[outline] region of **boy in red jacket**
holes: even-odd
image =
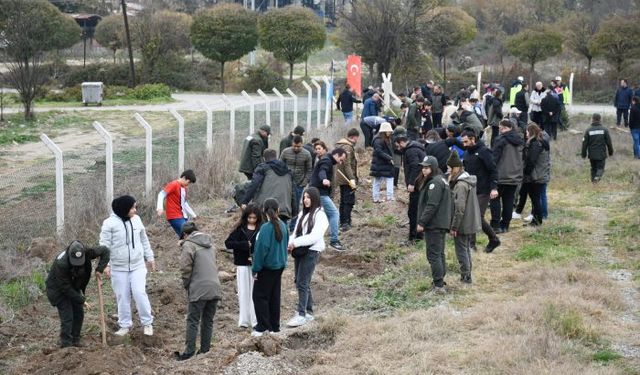
[[[160,218],[166,211],[166,218],[171,226],[179,237],[182,238],[182,228],[189,218],[195,219],[196,215],[187,202],[187,188],[189,184],[197,182],[195,174],[192,170],[186,170],[181,174],[180,178],[169,183],[162,189],[158,195],[157,204],[157,213]]]

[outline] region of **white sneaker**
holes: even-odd
[[[522,217],[522,215],[517,213],[517,212],[514,211],[512,214],[512,219],[521,219]]]
[[[306,316],[298,315],[297,313],[297,315],[288,321],[286,325],[289,327],[296,327],[304,325],[307,321]]]
[[[144,335],[149,336],[153,336],[153,326],[151,325],[146,325],[145,327],[144,325],[143,331]]]
[[[307,322],[315,321],[313,320],[315,319],[314,316],[311,314],[307,314],[309,313],[305,314],[305,318]]]
[[[129,328],[121,328],[113,334],[120,336],[126,336],[129,332]]]
[[[523,220],[526,222],[531,222],[533,219],[533,217],[530,213],[530,215],[524,218]]]
[[[252,337],[262,337],[266,331],[262,332],[254,330],[253,330],[251,334]]]

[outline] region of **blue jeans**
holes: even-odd
[[[294,212],[298,213],[301,206],[301,202],[302,196],[304,190],[304,186],[300,186],[294,185],[293,188],[295,196],[295,201],[296,207],[291,209]],[[292,232],[295,228],[297,221],[297,215],[292,217],[290,223],[289,227]]]
[[[345,120],[345,124],[346,124],[350,123],[353,119],[353,111],[349,111],[351,112],[343,112],[343,116]]]
[[[328,218],[330,226],[330,240],[332,243],[338,241],[339,227],[339,212],[335,205],[329,196],[320,195],[320,198],[323,209]]]
[[[640,159],[640,129],[631,129],[631,133],[633,141],[633,150],[634,156],[636,159]]]
[[[313,299],[310,287],[312,277],[320,255],[319,251],[309,250],[307,254],[300,258],[294,258],[294,266],[295,282],[298,293],[298,300],[297,311],[300,316],[305,316],[306,313],[313,315]]]
[[[541,184],[540,195],[541,206],[542,216],[543,219],[547,219],[548,215],[548,208],[547,203],[548,205],[547,196],[547,188],[548,184],[546,182],[545,184]]]
[[[182,236],[182,231],[183,225],[187,222],[187,218],[178,218],[174,219],[168,220],[169,223],[176,233],[181,240]]]

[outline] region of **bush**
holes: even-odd
[[[73,86],[64,89],[60,91],[50,91],[46,93],[42,99],[45,101],[56,102],[77,102],[82,101],[82,91],[80,86]]]
[[[144,100],[148,100],[158,98],[171,98],[171,89],[166,84],[158,83],[156,84],[149,84],[138,86],[134,88],[129,90],[126,96],[132,99]]]
[[[129,84],[129,64],[90,64],[85,67],[70,67],[67,72],[60,77],[60,81],[64,87],[74,86],[79,85],[83,82],[102,82],[106,85],[110,85],[125,86]],[[140,69],[136,65],[136,76],[140,78]]]
[[[259,89],[267,90],[271,90],[272,87],[282,91],[287,89],[287,85],[281,74],[278,73],[264,65],[259,65],[254,67],[249,67],[246,71],[243,81],[243,86],[246,91],[250,92],[254,92]]]

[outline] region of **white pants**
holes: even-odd
[[[251,266],[237,266],[237,271],[236,275],[237,283],[239,307],[239,318],[238,325],[241,326],[254,327],[257,323],[252,297],[252,293],[254,281],[252,274]]]
[[[393,186],[394,179],[385,177],[374,177],[372,186],[373,192],[373,201],[380,201],[380,189],[383,182],[386,184],[386,196],[387,200],[394,200],[394,184]]]
[[[111,271],[111,283],[113,291],[116,297],[118,312],[118,323],[121,328],[128,328],[132,327],[131,297],[133,296],[140,319],[141,325],[144,326],[152,324],[153,320],[149,299],[146,293],[146,277],[147,271],[146,267],[142,267],[133,271]]]

